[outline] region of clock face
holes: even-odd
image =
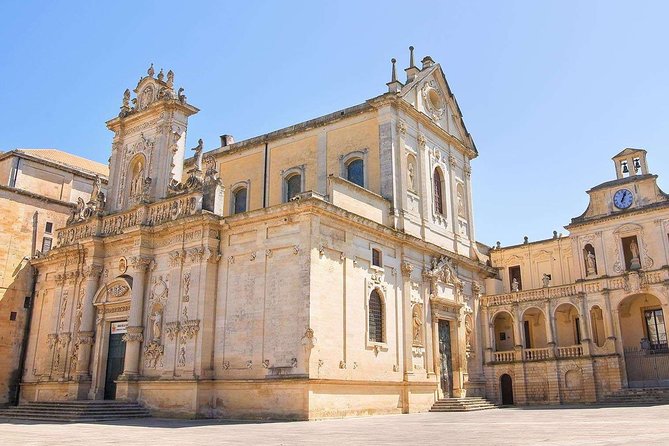
[[[626,189],[620,189],[614,194],[613,201],[615,206],[620,209],[626,209],[630,207],[633,201],[633,193]]]

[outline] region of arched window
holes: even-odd
[[[362,187],[364,187],[364,163],[362,159],[353,159],[347,163],[346,168],[346,179],[349,181]]]
[[[433,178],[433,183],[434,205],[435,213],[440,215],[444,215],[443,208],[443,195],[442,184],[443,184],[441,172],[438,168],[435,168]]]
[[[290,176],[285,179],[286,201],[289,201],[302,192],[301,187],[302,180],[301,175],[296,173]]]
[[[246,187],[240,187],[233,192],[233,214],[243,213],[247,211],[247,196],[248,192]]]
[[[369,341],[381,343],[384,342],[383,335],[384,311],[382,299],[378,291],[375,289],[370,293],[369,302]]]

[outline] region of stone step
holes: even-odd
[[[81,422],[108,421],[121,419],[150,417],[150,411],[135,402],[111,401],[56,401],[54,402],[31,402],[8,408],[0,409],[0,418],[9,419],[18,419],[38,421],[61,422]]]
[[[493,409],[497,408],[497,406],[484,398],[478,397],[468,397],[466,398],[447,398],[436,401],[430,410],[432,412],[461,412]]]

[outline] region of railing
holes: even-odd
[[[95,216],[89,218],[57,230],[57,236],[58,246],[65,246],[73,244],[82,239],[94,236],[103,236],[119,234],[128,228],[140,225],[156,225],[194,214],[202,209],[202,192],[193,192],[166,199],[156,203],[142,205],[126,212],[99,217]]]
[[[523,349],[523,359],[526,361],[530,361],[543,360],[551,358],[552,348],[533,348],[529,349]]]
[[[583,345],[575,345],[573,346],[561,347],[557,347],[557,358],[570,358],[579,357],[583,356]]]
[[[515,351],[502,351],[498,352],[493,352],[493,362],[511,362],[515,360]]]
[[[576,358],[585,356],[583,345],[572,345],[574,346],[535,348],[528,348],[520,349],[520,354],[519,358],[522,358],[522,361],[536,361],[556,359]],[[516,361],[516,351],[499,351],[495,352],[492,352],[492,362],[512,362]]]
[[[540,288],[501,294],[484,296],[480,299],[483,306],[498,306],[524,302],[535,301],[573,296],[577,296],[582,293],[588,294],[601,292],[608,290],[629,289],[634,280],[634,274],[638,274],[638,284],[642,287],[662,283],[669,280],[669,270],[664,269],[649,271],[627,272],[620,276],[586,280],[571,284],[560,286]]]

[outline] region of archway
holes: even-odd
[[[501,395],[502,405],[513,405],[514,403],[513,387],[511,375],[507,374],[503,374],[500,378],[500,389]]]
[[[514,320],[510,313],[502,311],[495,315],[493,321],[495,340],[495,351],[509,351],[514,350],[515,342],[513,326]]]
[[[581,343],[582,336],[580,322],[580,316],[577,308],[573,305],[569,303],[563,303],[557,307],[554,314],[555,318],[555,325],[557,336],[557,343],[558,347],[564,347],[577,345]]]
[[[623,300],[618,307],[619,318],[628,384],[629,387],[669,387],[669,346],[667,340],[667,332],[664,312],[661,301],[653,295],[644,293],[630,296]]]
[[[526,310],[523,314],[523,347],[527,349],[540,348],[546,348],[548,345],[547,336],[546,319],[543,312],[538,308],[533,307]]]

